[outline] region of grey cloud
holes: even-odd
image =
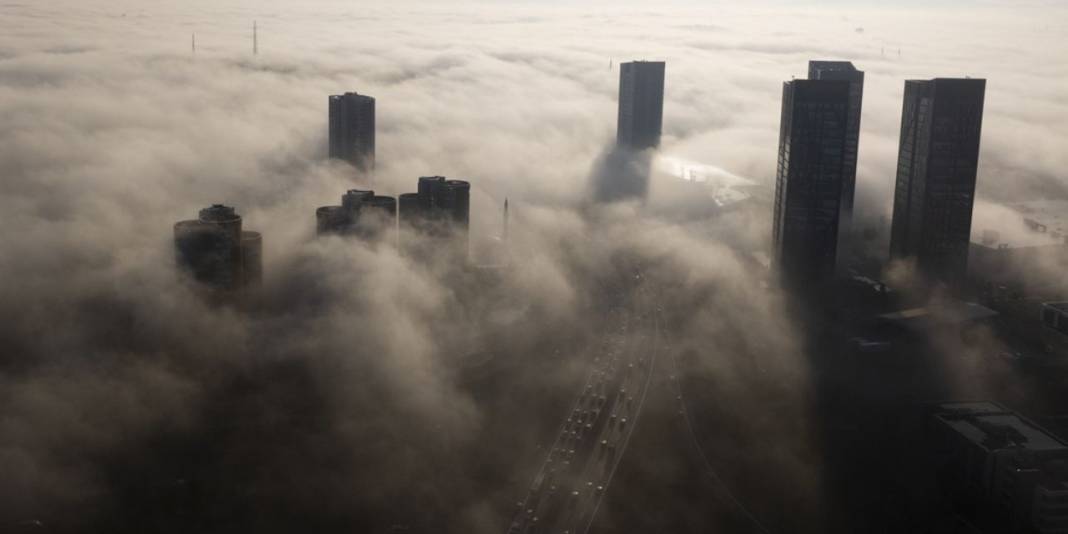
[[[947,14],[936,9],[928,20],[860,9],[829,34],[818,9],[800,19],[768,7],[673,5],[661,11],[646,7],[356,6],[333,2],[218,5],[207,1],[188,6],[123,2],[103,8],[71,2],[6,6],[0,25],[0,293],[0,470],[13,475],[0,485],[0,525],[32,516],[74,532],[83,520],[105,527],[124,502],[143,502],[112,481],[127,468],[167,485],[191,473],[219,486],[202,490],[204,497],[269,512],[259,525],[245,509],[239,519],[269,530],[306,521],[325,527],[426,521],[417,531],[496,532],[501,526],[547,438],[594,350],[600,325],[596,289],[620,255],[640,256],[663,287],[672,329],[696,373],[712,377],[740,405],[753,383],[771,383],[797,402],[762,420],[736,419],[757,436],[788,420],[791,432],[811,432],[801,343],[780,294],[762,288],[750,256],[765,247],[770,234],[763,204],[681,223],[648,213],[673,206],[591,206],[588,179],[613,132],[618,71],[607,66],[636,56],[668,60],[664,154],[710,163],[768,185],[774,174],[781,82],[801,73],[810,54],[844,56],[868,72],[857,204],[874,218],[889,212],[903,77],[957,75],[959,57],[990,79],[980,193],[1000,201],[1004,175],[1028,192],[1064,191],[1064,87],[1063,50],[1049,33],[1031,32],[1029,15],[969,16],[967,28],[937,33]],[[484,241],[500,232],[500,203],[510,198],[512,267],[492,283],[438,263],[415,261],[391,249],[313,238],[315,207],[334,203],[345,188],[371,186],[387,195],[410,191],[428,173],[472,180],[472,240]],[[248,227],[265,233],[266,281],[252,309],[210,306],[172,272],[171,224],[213,201],[236,205]],[[326,94],[355,89],[378,98],[378,162],[374,183],[339,164],[324,162]],[[817,462],[804,448],[774,451],[774,468],[818,502]],[[1012,37],[1014,45],[968,52],[987,29]],[[260,56],[249,55],[251,19],[260,19]],[[1020,57],[1027,48],[1049,50],[1049,58]],[[376,513],[416,508],[424,518]],[[153,440],[197,443],[168,450]],[[188,54],[192,31],[198,35],[198,54]],[[507,422],[526,416],[519,432]]]

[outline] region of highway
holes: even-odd
[[[626,303],[607,312],[607,329],[591,363],[591,369],[572,407],[565,416],[543,463],[535,476],[508,529],[508,534],[585,534],[589,529],[636,427],[650,387],[660,343],[660,328],[658,316],[643,292],[635,290],[644,282],[637,270],[625,270],[622,275]]]

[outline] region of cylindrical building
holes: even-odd
[[[341,206],[324,206],[316,209],[317,231],[317,235],[340,234],[345,233],[351,222],[350,211]]]
[[[442,208],[448,211],[449,217],[453,223],[461,225],[465,232],[469,224],[469,216],[470,182],[459,180],[448,180],[442,189],[444,198],[447,200],[443,203]]]
[[[400,220],[408,227],[434,238],[449,241],[455,240],[453,246],[449,247],[458,255],[466,259],[468,244],[470,205],[470,183],[462,180],[449,180],[441,176],[419,177],[418,186],[418,193],[400,195]]]
[[[188,273],[195,279],[208,284],[212,276],[213,265],[207,260],[210,252],[218,247],[221,236],[216,232],[214,227],[199,220],[186,220],[175,223],[174,228],[175,260],[179,268]]]
[[[200,210],[199,217],[201,222],[217,225],[236,243],[240,242],[242,220],[234,208],[220,204],[216,204]]]
[[[400,216],[403,218],[408,216],[417,214],[421,209],[419,193],[402,193],[398,198]]]
[[[422,222],[421,220],[425,212],[418,193],[405,193],[398,196],[399,217],[400,223],[410,228],[417,228],[421,226]]]
[[[397,213],[397,199],[391,196],[375,195],[365,201],[364,205],[364,209],[380,210],[381,212],[386,213],[391,217],[395,217]]]
[[[446,180],[444,176],[432,176],[428,177],[420,177],[418,181],[418,186],[417,193],[424,208],[428,210],[434,207],[434,200],[436,195],[436,191],[443,185]]]
[[[363,190],[353,189],[347,191],[342,197],[342,206],[347,209],[352,210],[359,210],[363,203],[373,198],[375,195],[373,190]]]
[[[397,201],[393,197],[377,194],[370,199],[365,200],[360,211],[360,216],[356,223],[356,233],[362,237],[369,239],[378,239],[396,230],[397,216]]]
[[[175,224],[174,233],[177,265],[191,274],[195,280],[217,289],[232,290],[242,286],[241,218],[232,207],[217,204],[200,210],[198,220],[181,221]]]

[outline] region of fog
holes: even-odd
[[[782,81],[805,76],[808,59],[851,59],[866,75],[856,208],[861,224],[876,227],[890,214],[904,78],[972,76],[988,78],[975,231],[995,225],[1005,202],[1068,196],[1067,50],[1063,45],[1065,7],[1037,3],[939,4],[680,3],[667,5],[354,3],[322,2],[7,2],[0,4],[0,452],[0,526],[39,521],[57,531],[171,529],[292,531],[294,525],[354,531],[404,524],[419,532],[503,532],[510,514],[605,325],[603,295],[623,256],[643,264],[658,293],[676,350],[740,399],[759,381],[796,400],[769,419],[737,407],[738,424],[770,437],[791,435],[800,445],[736,452],[762,460],[819,508],[819,457],[808,405],[810,382],[797,322],[752,260],[769,249],[771,208],[758,200],[739,209],[680,219],[666,206],[592,202],[606,153],[614,142],[619,61],[650,59],[667,61],[663,155],[709,164],[759,183],[765,199],[773,189]],[[509,267],[486,280],[448,264],[416,261],[391,247],[315,237],[314,210],[356,186],[391,195],[411,191],[424,174],[471,181],[471,240],[477,246],[501,234],[502,203],[510,201]],[[213,202],[236,206],[247,228],[264,233],[264,285],[251,305],[212,305],[174,271],[171,225]],[[326,95],[355,90],[377,98],[377,166],[373,179],[326,158]],[[156,519],[151,503],[179,494],[201,500],[167,507],[209,509],[192,524]],[[173,489],[191,476],[205,487],[185,493]],[[257,20],[259,54],[251,55],[251,21]]]

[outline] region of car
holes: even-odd
[[[892,347],[892,343],[888,341],[882,341],[869,339],[861,337],[853,337],[850,341],[852,348],[858,352],[867,353],[880,353],[889,351]]]
[[[1006,361],[1013,363],[1017,362],[1023,359],[1023,354],[1018,351],[1003,351],[998,354],[998,357]]]

